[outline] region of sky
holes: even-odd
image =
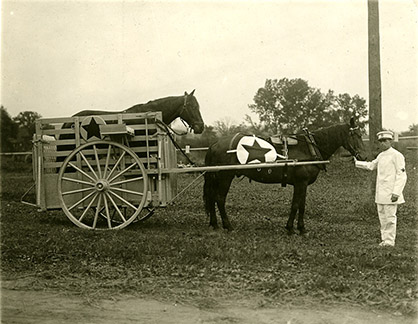
[[[194,89],[204,121],[210,125],[219,120],[241,123],[247,113],[253,117],[248,107],[259,88],[263,87],[266,79],[301,78],[324,93],[331,89],[337,94],[346,93],[363,97],[368,103],[368,55],[367,0],[299,1],[290,0],[262,1],[127,1],[74,1],[70,0],[38,1],[14,1],[1,1],[2,18],[1,33],[1,103],[12,117],[25,110],[37,111],[44,117],[57,117],[70,116],[84,109],[122,110],[136,104],[163,97],[181,95]],[[379,0],[383,127],[397,131],[406,131],[411,124],[418,123],[418,0]]]

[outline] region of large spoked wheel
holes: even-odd
[[[62,209],[69,219],[79,227],[89,229],[121,229],[127,226],[135,220],[141,212],[147,200],[148,184],[148,179],[145,168],[136,154],[129,148],[116,142],[100,141],[89,142],[78,147],[65,159],[58,175],[58,193]]]

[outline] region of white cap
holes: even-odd
[[[378,140],[382,140],[387,139],[393,140],[393,133],[390,131],[380,131],[382,132],[378,132],[377,135]]]

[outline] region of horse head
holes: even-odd
[[[343,144],[343,147],[350,152],[352,156],[359,160],[365,160],[366,158],[366,153],[363,141],[362,142],[362,137],[361,132],[358,125],[356,125],[354,117],[353,116],[350,120],[349,128],[348,131],[348,135],[345,140]]]
[[[200,113],[200,108],[199,104],[197,100],[194,96],[194,89],[189,95],[186,91],[184,95],[184,100],[183,107],[179,115],[179,117],[187,123],[193,130],[197,134],[201,134],[204,129],[204,123],[202,117]]]

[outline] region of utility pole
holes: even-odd
[[[368,0],[368,55],[369,77],[369,140],[371,152],[375,152],[378,146],[376,135],[376,133],[382,129],[382,115],[381,92],[381,80],[380,57],[379,26],[379,4],[378,0]]]

